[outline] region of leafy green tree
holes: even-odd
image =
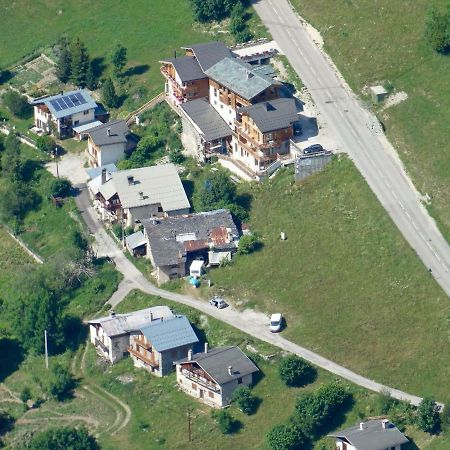
[[[241,3],[247,5],[249,2],[246,0],[191,0],[194,15],[199,22],[206,22],[214,20],[221,20],[229,16],[236,4]]]
[[[74,380],[70,372],[63,365],[57,364],[52,367],[50,371],[50,375],[47,380],[46,390],[51,397],[60,401],[65,399],[73,388],[74,386]]]
[[[245,235],[240,238],[238,246],[237,254],[242,255],[250,254],[259,248],[260,248],[261,244],[260,240],[258,238],[255,234],[248,234],[250,235]]]
[[[59,80],[63,83],[67,83],[71,79],[72,71],[72,59],[71,50],[68,42],[66,40],[61,47],[61,51],[57,65],[56,70],[56,75]]]
[[[90,64],[90,60],[87,49],[83,42],[82,43],[78,37],[70,46],[71,58],[71,81],[76,85],[82,87],[86,87],[87,76]]]
[[[236,187],[224,171],[218,171],[216,172],[211,172],[204,181],[200,189],[194,194],[195,200],[201,210],[208,211],[224,207],[235,202],[236,196]]]
[[[450,3],[446,11],[441,11],[434,4],[429,10],[427,16],[425,27],[425,37],[435,51],[442,53],[446,53],[450,51]]]
[[[310,363],[295,355],[291,355],[282,359],[279,365],[279,376],[284,383],[289,386],[302,386],[312,381],[316,374],[316,371]],[[239,242],[239,246],[241,246],[241,242]]]
[[[54,197],[59,197],[63,198],[69,196],[72,192],[72,186],[69,180],[65,178],[55,178],[51,180],[50,185],[50,194]]]
[[[119,43],[116,43],[116,45],[111,54],[111,62],[113,66],[114,70],[114,75],[118,77],[119,76],[121,75],[122,71],[125,66],[127,62],[127,50],[124,46]]]
[[[245,386],[236,389],[233,393],[232,399],[237,403],[240,410],[245,414],[249,415],[253,414],[256,410],[258,401],[256,397],[253,396],[251,391],[249,387]]]
[[[439,413],[439,408],[435,401],[432,398],[426,397],[421,402],[417,410],[417,426],[423,431],[428,432],[433,434],[440,431],[441,421]]]
[[[183,163],[184,159],[185,159],[183,154],[181,150],[179,149],[174,149],[169,152],[169,158],[170,162],[175,164],[179,164]]]
[[[27,387],[24,387],[20,393],[20,397],[21,401],[25,403],[29,400],[31,399],[31,392],[30,388],[26,386]]]
[[[27,448],[30,450],[99,450],[100,447],[94,438],[88,432],[86,428],[76,428],[66,427],[64,428],[50,429],[41,433],[36,436]]]
[[[229,31],[234,37],[237,42],[244,42],[249,41],[252,37],[245,18],[246,14],[242,2],[237,2],[233,8],[231,12],[230,19]]]
[[[233,418],[229,412],[225,410],[221,410],[219,411],[213,411],[212,414],[217,423],[218,426],[220,431],[224,434],[228,434],[232,433],[234,426],[234,422],[235,422]]]
[[[277,425],[270,430],[267,435],[267,443],[269,447],[273,450],[294,450],[302,448],[302,445],[306,443],[307,439],[303,433],[301,429],[293,424],[281,424]]]
[[[38,194],[30,187],[19,181],[10,181],[6,180],[2,185],[0,189],[0,195],[2,200],[0,202],[0,217],[6,222],[11,222],[12,219],[15,223],[14,226],[18,225],[23,220],[27,213],[35,208],[41,200]]]
[[[22,170],[21,153],[20,142],[12,132],[5,138],[4,143],[4,150],[2,154],[1,159],[2,175],[11,181],[22,181]]]
[[[113,81],[109,78],[107,79],[106,79],[102,86],[102,97],[103,101],[108,107],[115,108],[119,106],[119,98],[116,92],[116,90]]]
[[[48,154],[52,154],[55,150],[56,146],[56,142],[55,141],[52,137],[47,135],[42,135],[44,136],[39,136],[36,140],[36,147],[40,150]]]
[[[25,96],[21,95],[15,91],[9,89],[2,97],[3,102],[13,115],[19,118],[29,118],[31,115],[32,109]]]

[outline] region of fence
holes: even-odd
[[[136,110],[129,114],[125,120],[126,120],[127,125],[130,125],[135,122],[137,116],[147,110],[152,108],[158,104],[163,102],[165,98],[165,94],[162,92],[155,97],[150,100]]]

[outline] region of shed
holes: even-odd
[[[388,93],[386,89],[382,86],[380,85],[376,85],[378,86],[374,86],[370,87],[370,90],[372,98],[373,103],[376,104],[381,103],[387,95]]]
[[[204,262],[203,260],[195,260],[191,263],[190,268],[190,276],[193,277],[197,277],[201,276],[203,272]]]

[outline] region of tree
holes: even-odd
[[[446,53],[450,51],[450,4],[448,7],[446,12],[440,11],[434,4],[428,11],[425,27],[425,37],[431,45],[434,50],[440,53]]]
[[[208,211],[224,207],[229,204],[234,203],[236,198],[236,187],[225,172],[221,171],[210,172],[198,192],[196,192],[195,196],[201,210]]]
[[[253,396],[249,387],[244,386],[236,389],[233,393],[232,399],[237,403],[240,410],[245,414],[249,415],[253,414],[256,410],[258,401],[256,397]]]
[[[30,450],[99,450],[100,448],[95,439],[88,432],[86,428],[76,428],[66,427],[64,428],[50,429],[39,434],[35,437],[27,448]]]
[[[421,402],[417,410],[417,426],[422,430],[433,434],[439,432],[440,430],[441,421],[439,413],[439,407],[433,399],[426,397]]]
[[[39,136],[36,140],[36,147],[40,150],[50,155],[51,153],[52,155],[55,150],[56,146],[56,142],[55,141],[52,137],[47,135],[42,135],[44,136]]]
[[[22,169],[21,152],[20,143],[16,136],[12,132],[4,139],[4,150],[1,159],[2,175],[11,181],[22,181]]]
[[[169,161],[174,164],[181,164],[184,160],[185,159],[183,154],[181,150],[179,149],[174,149],[169,152]]]
[[[92,61],[90,61],[87,69],[86,78],[86,87],[91,90],[95,90],[97,87],[97,80],[96,78]]]
[[[199,22],[206,22],[214,20],[221,20],[230,15],[231,12],[237,3],[242,3],[246,5],[249,3],[247,0],[191,0],[194,15]]]
[[[27,387],[24,387],[20,393],[20,398],[23,403],[25,403],[32,398],[31,396],[31,392],[30,388],[26,386]]]
[[[0,203],[0,216],[6,221],[11,221],[13,218],[16,226],[22,221],[26,214],[37,206],[41,200],[38,194],[30,187],[19,181],[11,181],[7,180],[1,187],[0,191],[0,195],[2,199]]]
[[[30,117],[32,109],[25,96],[21,95],[15,91],[9,89],[2,97],[3,102],[13,115],[19,118],[26,118]]]
[[[302,386],[312,381],[317,372],[312,365],[303,359],[295,355],[291,355],[282,359],[279,366],[279,376],[284,383],[289,386]],[[241,245],[241,240],[239,243],[239,248]]]
[[[292,424],[281,424],[277,425],[270,430],[267,435],[267,442],[269,446],[272,450],[293,450],[301,448],[303,444],[305,444],[307,440],[302,431],[299,427]]]
[[[87,76],[90,64],[89,56],[86,48],[83,42],[82,43],[78,37],[70,46],[71,58],[71,79],[74,84],[81,87],[85,87],[86,85]]]
[[[114,75],[118,77],[119,76],[121,75],[122,71],[125,66],[127,62],[127,49],[119,43],[116,43],[116,45],[111,54],[111,62],[114,68]]]
[[[60,197],[62,198],[66,197],[71,194],[72,190],[72,186],[69,180],[65,178],[55,178],[51,180],[50,187],[50,194],[54,197]]]
[[[212,414],[216,421],[220,430],[223,434],[230,434],[233,430],[234,426],[234,422],[233,418],[229,412],[225,410],[221,410],[219,411],[213,411]]]
[[[230,20],[229,31],[234,37],[237,42],[245,42],[251,39],[251,34],[248,28],[247,23],[245,19],[245,11],[243,6],[241,2],[237,2],[234,6],[231,13]]]
[[[254,234],[248,234],[250,235],[245,235],[241,237],[239,241],[238,246],[237,254],[242,255],[249,254],[253,252],[258,249],[261,245],[261,243],[257,236]]]
[[[72,57],[69,43],[66,41],[64,41],[61,46],[61,51],[56,69],[56,75],[59,80],[63,83],[67,83],[70,79],[72,74]]]
[[[67,397],[70,392],[74,386],[74,380],[72,376],[68,370],[60,364],[56,364],[51,368],[50,375],[47,380],[47,384],[46,389],[49,395],[54,398],[60,401]]]
[[[102,86],[102,97],[103,101],[108,107],[115,108],[119,106],[119,99],[117,95],[113,81],[109,78],[107,79],[106,79]]]

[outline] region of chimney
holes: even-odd
[[[134,178],[133,176],[129,176],[127,177],[128,185],[133,185],[134,183]]]
[[[192,359],[192,349],[189,349],[188,354],[188,360],[191,361]]]
[[[111,129],[109,126],[107,129],[107,135],[110,136],[111,136]]]
[[[162,316],[160,320],[162,323],[164,321],[164,317]]]
[[[364,422],[360,422],[359,427],[360,430],[363,430],[364,428]]]
[[[150,312],[150,321],[153,321],[153,314],[154,313]]]
[[[114,310],[111,310],[110,313],[110,317],[112,317],[112,318],[116,316],[116,314]]]
[[[106,168],[103,168],[101,174],[101,184],[107,183],[106,182],[106,172],[107,174]]]
[[[143,191],[139,191],[139,197],[141,200],[144,199]]]
[[[229,375],[233,376],[231,375],[233,375],[233,370],[232,366],[228,366],[228,371]]]
[[[247,79],[251,79],[253,77],[253,73],[249,71],[247,71],[246,76],[247,74]]]
[[[382,429],[386,429],[388,428],[389,420],[385,419],[383,419],[381,423],[382,425]]]
[[[205,342],[204,347],[204,352],[207,353],[208,353],[208,344],[209,343]]]

